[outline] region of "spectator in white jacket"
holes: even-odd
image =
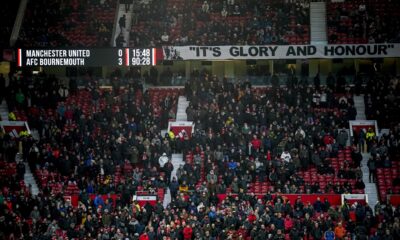
[[[163,153],[161,157],[160,155],[159,162],[159,164],[162,169],[166,163],[167,163],[169,159],[166,153]]]
[[[286,150],[284,150],[280,157],[282,161],[286,162],[290,162],[291,161],[291,157],[290,153]]]

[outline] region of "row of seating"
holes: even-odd
[[[356,181],[355,179],[346,179],[338,178],[337,175],[340,165],[346,161],[351,165],[352,163],[351,154],[351,150],[349,146],[344,150],[340,150],[337,158],[330,158],[331,164],[335,171],[335,175],[322,175],[317,173],[317,170],[314,166],[306,170],[298,171],[297,175],[303,179],[306,184],[312,185],[316,182],[318,182],[322,191],[323,191],[327,184],[331,184],[334,186],[338,183],[341,187],[344,183],[348,183],[352,188],[354,193],[364,193],[364,190],[359,190],[354,188]],[[263,182],[260,182],[258,176],[255,182],[250,184],[249,193],[261,194],[265,194],[273,189],[273,184],[267,180]],[[197,184],[197,188],[205,181],[207,173],[204,170],[204,152],[201,152],[200,155],[202,162],[200,170],[200,179]],[[185,155],[185,162],[192,165],[194,164],[193,160],[194,156],[194,152],[190,152]],[[222,175],[218,175],[218,181],[222,183]],[[305,192],[304,186],[299,186],[301,192]],[[227,192],[231,192],[231,188],[227,185]]]
[[[397,19],[400,14],[397,10],[400,6],[399,2],[394,2],[389,0],[379,1],[367,0],[369,1],[354,1],[332,2],[327,3],[327,18],[329,43],[334,44],[359,44],[394,41],[398,41],[397,32],[398,28],[396,23]]]
[[[16,163],[14,162],[8,163],[10,162],[0,161],[0,177],[9,176],[11,176],[16,174]]]
[[[400,162],[394,161],[392,161],[392,167],[390,168],[377,168],[376,173],[377,180],[377,184],[379,195],[381,201],[385,201],[388,195],[391,194],[400,194]]]
[[[101,3],[93,4],[86,1],[77,1],[65,2],[55,1],[51,3],[44,1],[35,1],[34,3],[28,2],[28,5],[18,42],[17,44],[23,47],[36,47],[40,46],[45,47],[54,46],[83,46],[87,47],[109,45],[117,5],[115,1],[110,1],[106,0]],[[103,39],[109,39],[106,41]]]
[[[160,38],[162,33],[165,32],[169,35],[169,44],[173,43],[183,37],[188,36],[191,45],[198,41],[214,41],[213,44],[234,44],[234,39],[220,32],[217,37],[217,42],[212,38],[204,37],[203,33],[207,33],[208,28],[216,24],[226,23],[228,28],[224,27],[226,29],[243,28],[240,26],[249,26],[255,16],[262,20],[267,19],[271,22],[273,34],[277,38],[275,43],[282,42],[286,42],[289,44],[309,44],[310,40],[310,27],[308,23],[303,23],[300,16],[303,9],[294,4],[284,3],[277,1],[269,1],[258,6],[258,14],[256,10],[247,8],[247,2],[243,2],[237,5],[241,10],[241,14],[229,14],[224,18],[220,12],[215,9],[205,12],[201,12],[203,1],[196,2],[192,2],[189,8],[186,1],[178,0],[170,0],[165,3],[166,9],[161,10],[166,18],[173,16],[177,19],[170,27],[163,19],[149,19],[145,16],[139,17],[132,27],[131,32],[139,37],[139,44],[145,44],[144,39],[151,39],[155,44],[160,45]],[[250,44],[255,44],[260,43],[260,39],[252,39],[248,36],[242,36],[240,40],[246,41]],[[286,34],[290,32],[295,33],[297,28],[301,28],[304,33],[291,36]],[[160,29],[158,31],[149,31],[148,27]],[[141,13],[146,15],[148,11],[145,7]],[[194,21],[187,25],[187,17]],[[131,45],[136,43],[136,39],[131,39]],[[287,18],[282,19],[282,10]],[[303,10],[309,14],[308,7]],[[259,25],[255,31],[262,29]],[[150,9],[157,6],[150,5]],[[276,28],[273,26],[283,25]],[[285,6],[284,11],[281,5]],[[283,35],[283,39],[278,39]]]

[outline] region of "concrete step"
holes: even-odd
[[[311,39],[311,44],[314,45],[324,45],[328,44],[327,39],[313,39],[312,41]]]
[[[313,41],[319,41],[327,39],[323,36],[321,35],[320,35],[313,35]]]
[[[25,175],[24,176],[24,181],[26,186],[31,186],[31,192],[33,195],[37,195],[39,192],[39,190],[36,181],[31,172],[29,165],[26,163],[24,163],[26,171]]]
[[[362,95],[358,95],[360,96],[354,96],[354,105],[357,111],[356,121],[357,120],[365,120],[366,118],[365,111],[365,107],[364,96]]]
[[[363,172],[367,172],[368,174],[369,170],[368,166],[362,166],[361,169]],[[365,174],[364,176],[366,176]]]
[[[309,14],[313,14],[310,17],[310,21],[315,21],[313,20],[317,21],[322,20],[320,21],[325,22],[324,14],[325,16],[326,14],[326,13],[321,11],[319,12],[314,12]]]
[[[317,29],[313,31],[314,30],[310,30],[312,31],[311,35],[314,37],[324,37],[325,32],[323,31],[321,31],[317,30],[323,27],[321,27]]]
[[[176,120],[179,121],[186,121],[187,120],[187,116],[183,115],[178,115],[180,116],[177,116]]]
[[[361,169],[363,173],[363,180],[365,184],[365,194],[367,194],[369,203],[373,210],[378,200],[378,193],[376,183],[369,183],[369,170],[367,164],[370,154],[368,153],[362,153],[363,159],[361,163]]]
[[[184,164],[183,158],[183,154],[172,154],[171,159],[172,165],[173,163],[174,168],[171,174],[171,177],[176,177],[176,172],[180,165],[183,164]]]
[[[311,2],[310,5],[310,27],[311,31],[310,35],[312,43],[325,42],[327,41],[326,18],[326,4],[323,2]]]
[[[166,129],[164,129],[159,132],[161,132],[161,136],[165,136],[165,134],[169,131]]]
[[[177,107],[176,120],[182,121],[186,121],[187,119],[187,117],[186,110],[190,103],[189,102],[185,96],[179,96],[178,101]]]
[[[324,36],[324,33],[326,32],[322,31],[313,31],[312,35],[315,37],[322,36]]]
[[[314,13],[315,15],[315,13],[326,12],[326,10],[325,6],[313,6],[312,10],[310,10],[310,13]]]
[[[366,188],[365,186],[365,191],[368,192],[374,191],[376,190],[376,186],[375,183],[369,183],[369,181],[367,181],[366,183],[365,181]]]
[[[34,175],[33,177],[32,173],[25,173],[24,178],[27,179],[34,179]]]
[[[312,26],[311,30],[314,30],[313,33],[316,32],[325,32],[323,31],[325,30],[321,29],[325,27],[325,24],[323,23],[318,22],[314,23],[311,24],[313,24],[313,28]]]
[[[310,5],[311,8],[312,6],[312,9],[320,7],[324,7],[325,9],[325,3],[323,2],[311,2]]]
[[[169,189],[169,187],[165,193],[163,203],[164,208],[166,208],[169,204],[171,201],[171,194]]]

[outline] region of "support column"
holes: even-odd
[[[356,73],[360,72],[359,71],[359,60],[358,59],[354,59],[354,68]]]
[[[271,77],[274,73],[274,60],[271,60],[269,66],[269,73],[270,71]]]
[[[191,71],[191,61],[185,61],[185,79],[188,80],[190,79]]]
[[[234,67],[234,62],[232,61],[227,61],[226,63],[225,61],[224,68],[224,77],[231,78],[233,78],[235,76]]]

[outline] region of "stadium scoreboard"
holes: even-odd
[[[110,66],[149,66],[156,65],[157,59],[157,52],[156,48],[78,48],[60,48],[58,49],[18,49],[17,58],[17,63],[19,67],[28,66],[34,67],[37,66],[80,66],[87,67]]]

